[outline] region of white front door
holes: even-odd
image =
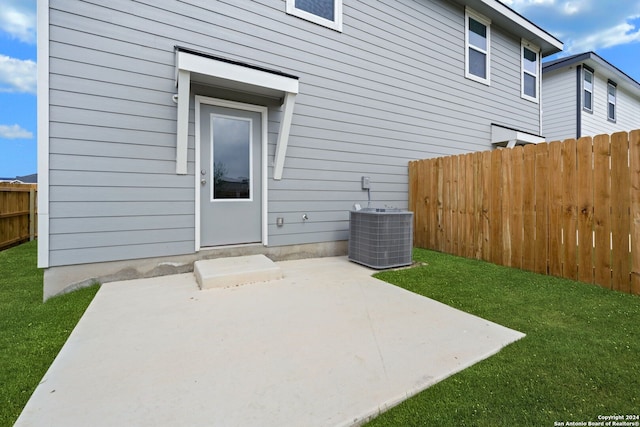
[[[201,103],[199,123],[200,131],[200,169],[199,174],[200,184],[200,247],[262,242],[262,114],[257,111]]]

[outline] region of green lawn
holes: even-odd
[[[94,286],[66,295],[54,298],[42,304],[42,271],[36,268],[36,242],[30,242],[0,252],[0,426],[12,426],[35,388],[38,384],[97,291],[98,287]]]
[[[553,426],[555,422],[596,422],[599,415],[640,414],[640,298],[581,283],[536,274],[425,250],[415,249],[413,258],[428,264],[417,268],[379,273],[377,277],[414,292],[527,334],[525,338],[508,346],[499,353],[437,384],[373,420],[368,426]]]

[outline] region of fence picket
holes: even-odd
[[[474,240],[474,258],[478,259],[482,259],[482,207],[483,187],[481,179],[482,177],[482,153],[473,153],[474,183],[473,189],[474,193],[474,228],[473,232]]]
[[[464,155],[465,163],[466,185],[464,187],[465,206],[467,211],[465,223],[464,237],[467,241],[466,251],[464,256],[470,258],[474,257],[475,249],[474,226],[474,218],[475,214],[474,209],[474,193],[470,190],[475,184],[474,180],[473,161],[473,154],[468,154]]]
[[[539,144],[535,146],[535,260],[534,258],[535,271],[541,274],[547,274],[548,246],[548,148],[548,144]]]
[[[523,157],[524,155],[522,146],[517,146],[513,149],[511,158],[512,162],[511,167],[511,191],[509,191],[511,203],[510,208],[511,212],[510,217],[511,259],[511,266],[522,269],[524,236],[523,231]]]
[[[456,236],[456,244],[458,245],[457,256],[466,256],[468,239],[466,238],[465,233],[467,227],[466,222],[467,219],[465,191],[467,185],[466,178],[465,156],[463,155],[458,157],[459,165],[459,178],[457,184],[457,196],[458,203],[456,215],[458,219],[458,227],[453,231],[457,231]]]
[[[594,234],[595,236],[594,261],[595,271],[594,282],[602,287],[611,288],[611,230],[610,215],[611,197],[610,160],[610,146],[609,135],[599,135],[594,138],[594,221]]]
[[[490,198],[491,194],[491,152],[482,152],[482,167],[481,180],[482,186],[481,231],[480,243],[481,245],[481,258],[484,260],[489,261],[491,256],[490,233],[490,219],[489,214],[491,202]]]
[[[500,264],[508,266],[511,266],[512,249],[511,242],[511,190],[513,185],[512,180],[512,170],[511,153],[506,150],[500,150],[502,166],[501,180],[500,184],[501,190],[501,218],[500,225],[501,229],[500,234],[501,239],[500,243],[502,247],[501,254],[502,255]]]
[[[578,242],[577,246],[578,280],[591,283],[593,282],[593,192],[593,173],[592,140],[590,137],[581,137],[577,143],[578,196]]]
[[[436,161],[436,165],[437,199],[436,221],[437,227],[435,235],[435,249],[444,252],[444,238],[443,215],[443,199],[444,187],[443,164],[444,159],[439,157]]]
[[[548,174],[549,178],[548,182],[549,194],[549,217],[548,221],[549,227],[548,237],[549,259],[549,274],[558,277],[562,277],[562,257],[563,253],[562,230],[562,156],[561,151],[562,145],[558,140],[549,144],[549,167]]]
[[[628,136],[626,132],[620,132],[611,135],[611,180],[614,190],[611,195],[612,219],[612,285],[613,289],[625,292],[630,292],[630,281],[629,230],[630,180],[628,162]]]
[[[535,185],[535,147],[531,145],[524,146],[523,175],[523,228],[525,239],[524,238],[522,268],[533,272],[535,268]]]
[[[630,159],[630,175],[631,179],[630,186],[631,192],[630,196],[631,208],[630,212],[631,260],[632,264],[631,269],[631,293],[640,295],[640,129],[630,133],[630,147],[629,151]]]
[[[563,277],[573,279],[577,279],[577,263],[576,256],[577,252],[576,247],[577,219],[576,160],[576,146],[577,142],[574,138],[564,141],[562,149],[563,179],[564,186],[563,191],[563,236],[564,242],[563,247],[564,251],[563,262]]]
[[[502,198],[502,156],[500,150],[491,151],[490,176],[490,192],[489,215],[488,215],[490,231],[488,243],[490,247],[489,261],[499,265],[502,261]]]
[[[451,181],[450,192],[451,232],[451,240],[450,247],[451,245],[450,253],[460,256],[460,247],[458,238],[459,226],[459,221],[458,207],[459,203],[458,194],[458,188],[460,176],[460,156],[451,156]]]
[[[429,234],[428,234],[427,239],[431,248],[437,248],[437,236],[438,232],[437,223],[438,201],[437,199],[438,189],[438,183],[437,178],[438,168],[436,159],[431,159],[425,165],[429,167],[427,175],[429,176],[428,183],[429,194],[426,196],[429,208],[428,217],[427,216]]]

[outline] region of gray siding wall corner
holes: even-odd
[[[348,235],[348,212],[355,202],[366,203],[367,194],[359,188],[361,175],[371,176],[373,204],[407,208],[407,164],[409,160],[490,149],[490,123],[496,123],[534,133],[539,133],[539,105],[520,98],[520,38],[492,24],[491,87],[464,78],[464,8],[447,1],[388,0],[372,2],[345,2],[342,34],[285,13],[285,1],[259,0],[249,2],[194,0],[175,2],[151,0],[72,1],[50,0],[51,162],[50,180],[51,266],[192,253],[194,248],[194,110],[192,98],[189,132],[188,175],[175,175],[176,106],[170,98],[174,92],[174,45],[180,45],[299,76],[300,82],[282,181],[272,180],[272,165],[281,111],[273,102],[209,87],[192,86],[192,93],[269,105],[268,233],[270,246],[345,240]],[[286,226],[276,227],[276,217],[284,217]]]
[[[561,69],[543,74],[542,88],[543,133],[547,141],[563,140],[570,138],[575,138],[578,132],[576,115],[579,101],[576,94],[577,88],[576,70],[573,67],[569,69]]]

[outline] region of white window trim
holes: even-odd
[[[490,30],[491,20],[466,7],[465,12],[465,77],[472,80],[488,85],[490,85],[491,67],[490,68],[491,60],[491,28]],[[486,51],[480,49],[469,44],[469,17],[479,22],[487,27],[487,47]],[[482,78],[469,72],[469,48],[471,48],[486,55],[486,70],[487,78]]]
[[[616,123],[617,119],[617,86],[614,82],[608,81],[607,86],[607,117],[608,121],[615,123]],[[609,88],[613,86],[614,92],[614,97],[613,102],[610,101],[609,96]],[[609,112],[609,105],[613,103],[614,109],[614,117],[610,117]]]
[[[540,95],[540,67],[541,63],[540,58],[540,49],[536,46],[532,44],[525,40],[521,40],[521,98],[531,101],[535,103],[539,103]],[[524,50],[525,48],[535,53],[537,58],[536,74],[534,74],[529,71],[525,69],[525,65]],[[536,96],[532,97],[525,93],[525,74],[532,75],[535,79],[536,84],[535,90]]]
[[[582,71],[582,106],[583,110],[593,114],[594,100],[594,93],[595,77],[595,73],[589,69],[588,69],[583,66]],[[585,104],[585,99],[584,92],[587,91],[591,93],[591,105],[589,109]],[[591,89],[588,90],[585,86],[585,77],[587,72],[591,74]]]
[[[295,6],[295,0],[286,0],[286,13],[332,29],[342,33],[342,0],[334,0],[334,21],[329,20],[319,16],[297,8]]]

